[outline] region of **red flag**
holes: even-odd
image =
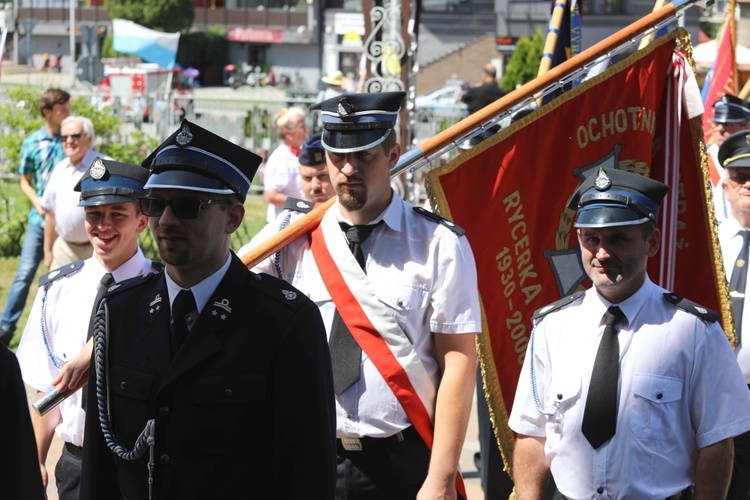
[[[704,103],[705,107],[702,126],[703,126],[704,139],[707,144],[711,142],[712,128],[712,122],[714,113],[713,104],[725,94],[737,95],[738,89],[738,77],[735,52],[736,48],[735,1],[731,0],[727,6],[725,23],[717,36],[717,55],[710,73],[711,77],[708,89],[705,93]]]
[[[664,234],[659,254],[649,262],[650,279],[709,308],[729,311],[722,264],[715,265],[718,242],[707,212],[710,193],[706,167],[700,163],[700,119],[688,120],[685,106],[686,58],[676,50],[676,33],[672,33],[551,102],[451,162],[428,174],[441,212],[465,229],[476,259],[485,322],[479,346],[491,410],[503,453],[509,458],[514,439],[507,423],[532,326],[532,312],[590,283],[583,272],[573,224],[576,207],[569,206],[571,197],[586,174],[602,165],[623,169],[664,181],[671,186],[660,213],[659,226]],[[724,283],[723,294],[720,299],[719,283]]]

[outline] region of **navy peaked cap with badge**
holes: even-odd
[[[308,136],[308,137],[301,147],[298,160],[300,165],[307,166],[317,166],[325,163],[325,150],[322,145],[321,140],[321,132]]]
[[[406,95],[406,92],[381,92],[379,93],[344,93],[311,106],[310,110],[320,110],[322,115],[322,123],[323,127],[322,142],[324,148],[332,152],[341,153],[355,152],[369,149],[383,142],[396,124],[401,105]]]
[[[141,166],[104,159],[97,158],[85,172],[74,188],[75,192],[80,192],[78,207],[105,205],[117,203],[134,202],[149,193],[145,186],[148,176],[148,171],[144,170]]]
[[[141,164],[151,172],[145,188],[179,189],[220,194],[236,194],[244,202],[253,177],[262,160],[259,156],[187,120],[183,120],[180,128],[169,137]]]
[[[714,112],[713,121],[717,123],[738,123],[750,121],[750,102],[729,94],[726,94],[713,104]]]
[[[733,167],[750,167],[750,130],[745,130],[734,133],[723,142],[718,151],[718,159],[722,166],[726,168]]]
[[[623,170],[600,168],[586,178],[576,192],[573,200],[578,206],[575,228],[594,228],[640,224],[649,221],[656,221],[660,204],[669,189],[667,185],[653,179]]]

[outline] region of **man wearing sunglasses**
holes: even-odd
[[[724,260],[726,276],[729,282],[737,342],[735,353],[738,363],[750,389],[750,312],[744,313],[750,305],[750,300],[745,300],[746,294],[750,292],[747,287],[747,274],[750,239],[750,141],[750,130],[745,130],[733,134],[724,140],[718,152],[718,158],[724,168],[722,179],[720,185],[729,203],[729,215],[719,227],[719,240]],[[750,432],[734,437],[734,464],[728,499],[750,499]]]
[[[142,163],[149,169],[149,196],[141,200],[141,209],[150,219],[150,226],[167,269],[162,274],[132,280],[104,294],[106,329],[95,349],[105,357],[96,357],[89,378],[88,408],[102,408],[87,413],[81,499],[121,498],[137,499],[156,498],[237,498],[238,492],[262,486],[275,498],[332,498],[335,479],[335,424],[330,361],[323,322],[315,304],[294,287],[271,276],[251,273],[230,250],[229,237],[243,221],[245,196],[261,159],[249,151],[186,121]],[[133,446],[145,428],[144,447]]]
[[[707,152],[720,175],[724,178],[724,168],[718,157],[718,152],[724,141],[737,132],[750,130],[750,102],[727,93],[713,104],[714,112],[712,123],[712,141],[707,148]],[[730,214],[731,210],[730,203],[723,189],[722,182],[718,182],[714,187],[714,201],[716,217],[719,222],[723,222]]]
[[[61,124],[61,137],[66,158],[55,166],[41,201],[45,211],[44,244],[44,264],[51,269],[56,269],[77,260],[84,260],[90,257],[93,249],[89,240],[84,223],[85,213],[82,207],[78,205],[78,194],[73,189],[97,157],[109,159],[92,148],[95,137],[93,124],[89,118],[78,116],[69,116]]]
[[[76,364],[81,357],[90,360],[90,348],[81,351],[86,343],[91,314],[103,289],[116,282],[155,271],[154,264],[144,256],[137,243],[138,235],[145,230],[149,219],[141,213],[137,199],[147,193],[144,187],[148,173],[140,166],[100,159],[95,159],[74,189],[80,200],[78,206],[84,210],[86,231],[93,248],[93,255],[84,261],[77,261],[43,276],[17,353],[25,382],[37,390],[39,397],[53,388],[51,382],[65,366]],[[46,461],[54,433],[65,443],[55,469],[58,495],[61,500],[78,498],[80,478],[85,415],[80,392],[76,392],[43,416],[35,414],[33,423],[43,482],[47,485]]]

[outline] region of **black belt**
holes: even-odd
[[[365,451],[369,449],[387,447],[408,440],[417,439],[421,439],[412,425],[406,429],[388,437],[368,437],[368,436],[356,438],[341,438],[337,439],[337,443],[339,450],[352,451]]]
[[[682,498],[693,498],[690,496],[685,496],[686,492],[689,492],[689,489],[682,492],[680,492],[676,494],[666,498],[666,500],[678,500]],[[564,500],[570,500],[569,498],[561,495],[559,496]],[[559,491],[556,493],[559,494]]]
[[[65,441],[64,446],[65,450],[72,455],[78,458],[82,458],[83,456],[83,447],[77,446],[71,443]]]

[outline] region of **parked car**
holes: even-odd
[[[415,108],[418,110],[449,110],[459,108],[466,109],[466,105],[462,102],[458,102],[457,98],[461,91],[460,81],[453,84],[448,84],[431,92],[420,96],[416,96],[415,101]]]

